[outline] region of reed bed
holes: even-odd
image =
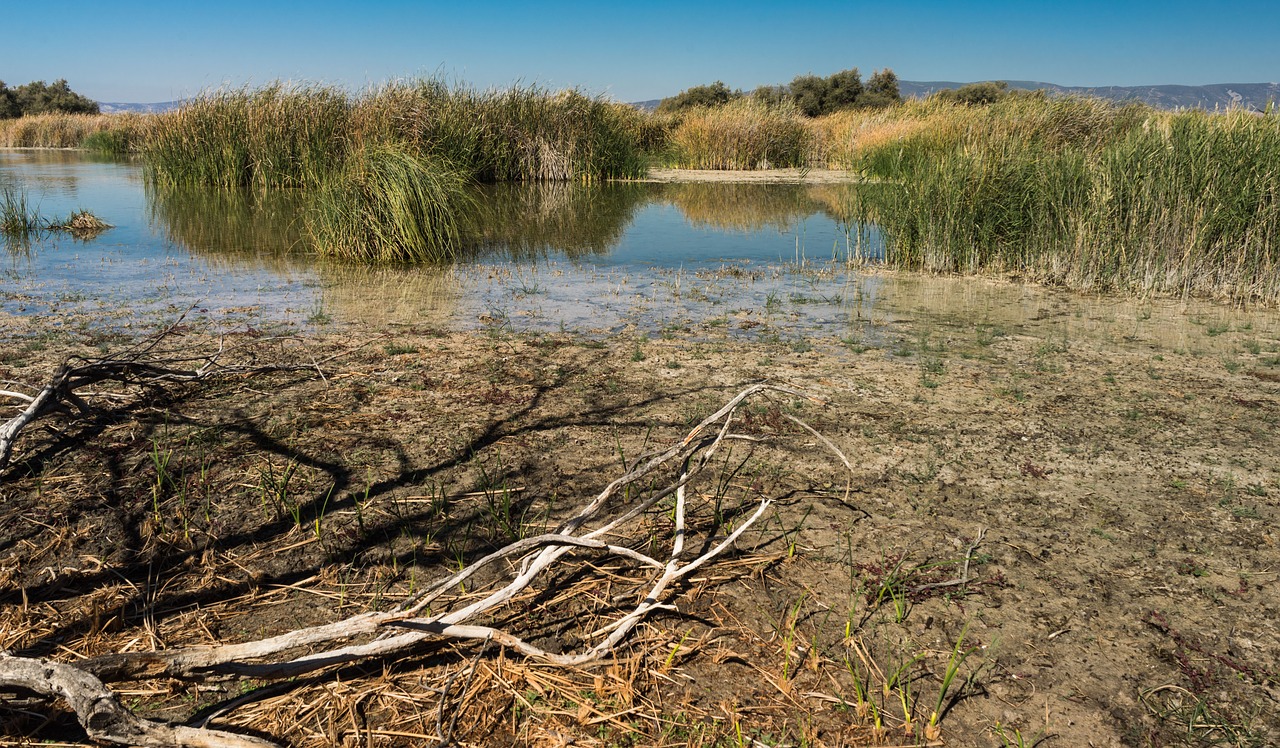
[[[520,86],[483,92],[430,79],[390,84],[353,97],[330,87],[275,84],[264,88],[223,90],[199,97],[175,112],[158,116],[144,152],[150,182],[163,189],[204,185],[225,191],[299,189],[310,196],[306,232],[319,254],[350,259],[394,262],[448,259],[460,251],[461,225],[469,218],[467,183],[517,181],[589,181],[641,175],[646,167],[637,141],[644,133],[644,116],[633,109],[574,91],[553,92]]]
[[[880,225],[887,240],[886,260],[893,266],[937,272],[1003,273],[1075,288],[1163,294],[1199,295],[1242,300],[1280,300],[1280,120],[1246,113],[1160,112],[1138,107],[1117,107],[1095,100],[1024,97],[985,107],[951,107],[948,113],[905,109],[902,125],[890,118],[849,120],[844,142],[848,166],[885,183],[859,191],[852,208]]]
[[[602,179],[641,176],[645,168],[641,147],[645,139],[656,136],[647,130],[644,115],[630,107],[570,90],[553,92],[531,85],[481,91],[463,85],[451,86],[436,78],[413,82],[397,82],[372,91],[355,102],[353,136],[359,142],[398,142],[413,150],[452,161],[480,182],[527,181],[597,181]]]
[[[84,148],[116,155],[127,153],[137,148],[146,137],[148,120],[141,114],[68,114],[52,113],[0,120],[0,148]]]
[[[799,167],[809,165],[813,144],[812,133],[805,119],[793,105],[769,105],[752,98],[743,98],[721,107],[696,109],[685,113],[671,134],[671,147],[677,166],[681,168],[743,170]]]
[[[205,186],[228,190],[244,189],[317,188],[330,175],[342,169],[350,120],[350,105],[345,95],[335,88],[277,83],[258,89],[229,89],[212,92],[186,102],[179,110],[158,115],[143,151],[150,181],[161,186]]]
[[[344,169],[346,157],[392,143],[403,151],[448,161],[477,181],[594,180],[641,175],[644,165],[637,139],[643,128],[643,116],[628,107],[573,91],[550,92],[533,86],[480,91],[431,79],[390,84],[353,97],[330,87],[276,84],[262,88],[217,91],[194,99],[178,111],[160,116],[145,152],[153,180],[167,185],[199,184],[222,188],[317,188]]]

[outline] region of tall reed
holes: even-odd
[[[347,260],[383,262],[439,261],[453,258],[460,246],[459,217],[471,209],[466,177],[450,164],[432,157],[415,155],[396,145],[369,145],[351,156],[342,171],[323,185],[307,215],[307,230],[319,254]]]
[[[151,182],[168,186],[204,185],[224,189],[316,188],[341,168],[346,150],[351,107],[345,94],[331,87],[276,83],[257,89],[227,89],[211,92],[186,102],[180,109],[158,115],[143,152]]]
[[[552,92],[531,85],[480,91],[462,85],[450,86],[438,78],[396,83],[374,90],[356,101],[354,136],[358,141],[396,141],[418,151],[453,161],[480,182],[590,180],[641,176],[645,167],[639,139],[645,135],[643,115],[632,108],[572,90]]]
[[[770,105],[749,97],[736,100],[722,107],[697,109],[686,112],[671,134],[671,143],[677,165],[682,168],[703,169],[751,169],[807,166],[810,159],[812,136],[804,118],[792,104]]]
[[[1095,100],[1022,97],[981,108],[955,107],[953,122],[932,115],[901,129],[898,137],[853,143],[850,166],[886,182],[859,192],[857,208],[880,224],[888,243],[886,259],[897,266],[943,272],[1008,273],[1068,287],[1280,301],[1280,120],[1245,113],[1159,112],[1137,107],[1117,107]],[[884,132],[886,121],[869,132]]]
[[[85,147],[117,155],[131,151],[145,138],[147,122],[145,115],[129,114],[102,114],[96,115],[51,113],[0,120],[0,148],[78,148]]]
[[[315,188],[344,168],[345,158],[368,147],[394,144],[410,152],[450,161],[479,181],[590,180],[641,175],[645,164],[636,140],[640,115],[630,108],[574,91],[551,92],[535,87],[513,87],[482,92],[429,79],[383,86],[353,97],[330,87],[276,83],[263,88],[219,90],[194,99],[175,112],[160,115],[144,153],[153,181],[169,185],[200,184],[226,189]]]

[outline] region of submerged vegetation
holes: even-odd
[[[1280,118],[1243,112],[1161,112],[1140,105],[1118,106],[1096,100],[1007,91],[998,84],[978,84],[897,105],[896,77],[887,69],[865,81],[854,69],[823,78],[802,75],[788,85],[743,94],[720,83],[688,90],[655,115],[576,91],[554,92],[530,86],[482,91],[433,79],[392,83],[353,96],[332,87],[283,84],[209,92],[173,112],[147,116],[39,115],[0,123],[0,146],[82,146],[113,154],[140,152],[150,181],[159,190],[296,191],[306,196],[305,237],[321,254],[360,261],[444,259],[492,231],[476,226],[467,191],[476,183],[596,181],[643,176],[649,162],[697,169],[822,168],[849,170],[870,182],[833,209],[845,218],[878,223],[886,239],[885,261],[896,267],[937,272],[1009,274],[1068,287],[1280,301]]]
[[[41,232],[63,232],[79,239],[91,238],[110,228],[107,223],[87,210],[78,210],[63,218],[46,218],[41,215],[37,207],[30,204],[26,192],[7,187],[0,191],[0,234],[4,237],[6,244],[26,246],[33,236]]]

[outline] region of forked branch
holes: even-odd
[[[771,393],[810,397],[800,389],[759,383],[743,390],[672,445],[642,456],[632,468],[579,508],[553,532],[519,540],[438,581],[391,611],[362,613],[337,622],[300,629],[266,639],[222,646],[113,654],[66,665],[42,664],[47,667],[69,669],[83,676],[80,688],[93,689],[106,682],[162,677],[195,680],[232,677],[287,678],[349,662],[404,653],[428,640],[480,639],[544,661],[567,666],[579,665],[609,655],[637,624],[656,610],[673,609],[671,589],[678,581],[724,554],[771,507],[773,500],[763,495],[726,537],[705,536],[700,554],[690,556],[687,519],[690,499],[686,491],[691,481],[706,469],[725,440],[759,438],[733,433],[734,415],[747,399]],[[637,567],[635,598],[616,617],[581,637],[586,642],[578,652],[552,653],[500,628],[474,623],[513,601],[543,575],[563,567],[560,562],[568,553],[585,551],[617,557]],[[646,554],[612,538],[626,535],[627,523],[671,497],[672,531],[664,555]],[[483,569],[500,578],[486,595],[456,607],[432,611],[431,607]],[[93,700],[77,697],[67,699],[88,730]],[[849,463],[834,444],[821,440],[847,467]],[[650,540],[644,535],[633,544]]]

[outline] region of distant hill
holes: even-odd
[[[1256,111],[1265,111],[1269,101],[1280,107],[1280,83],[1231,83],[1196,86],[1177,85],[1088,87],[1068,86],[1042,82],[1007,80],[1010,89],[1030,90],[1045,89],[1056,94],[1072,94],[1096,97],[1122,102],[1139,101],[1160,109],[1184,109],[1197,108],[1211,110],[1237,106]],[[155,103],[132,103],[98,102],[103,113],[137,112],[142,113],[157,113],[171,110],[181,106],[181,100]],[[967,83],[951,81],[905,81],[899,81],[900,92],[904,98],[923,98],[943,88],[959,88]],[[635,107],[644,111],[654,111],[662,99],[630,102]]]
[[[1280,83],[1213,84],[1200,86],[1170,85],[1140,86],[1081,87],[1063,86],[1051,83],[1008,80],[1010,89],[1032,90],[1045,89],[1053,93],[1082,95],[1124,102],[1139,101],[1160,109],[1186,109],[1197,108],[1211,110],[1236,106],[1264,112],[1269,101],[1280,103]],[[943,81],[899,81],[900,91],[904,97],[921,98],[943,88],[958,88],[966,83]]]
[[[1265,111],[1268,103],[1273,100],[1280,107],[1280,83],[1213,84],[1200,86],[1166,85],[1123,87],[1074,87],[1042,82],[1005,80],[1012,89],[1030,90],[1045,89],[1056,94],[1074,94],[1113,100],[1119,102],[1139,101],[1160,109],[1182,109],[1197,108],[1209,110],[1224,109],[1233,105],[1256,111]],[[966,82],[942,81],[899,81],[900,92],[904,98],[923,98],[940,89],[962,87]],[[631,103],[635,107],[645,111],[654,111],[662,99]]]
[[[155,103],[129,103],[107,102],[98,102],[101,112],[108,114],[129,112],[140,113],[160,113],[175,109],[181,105],[181,100]]]

